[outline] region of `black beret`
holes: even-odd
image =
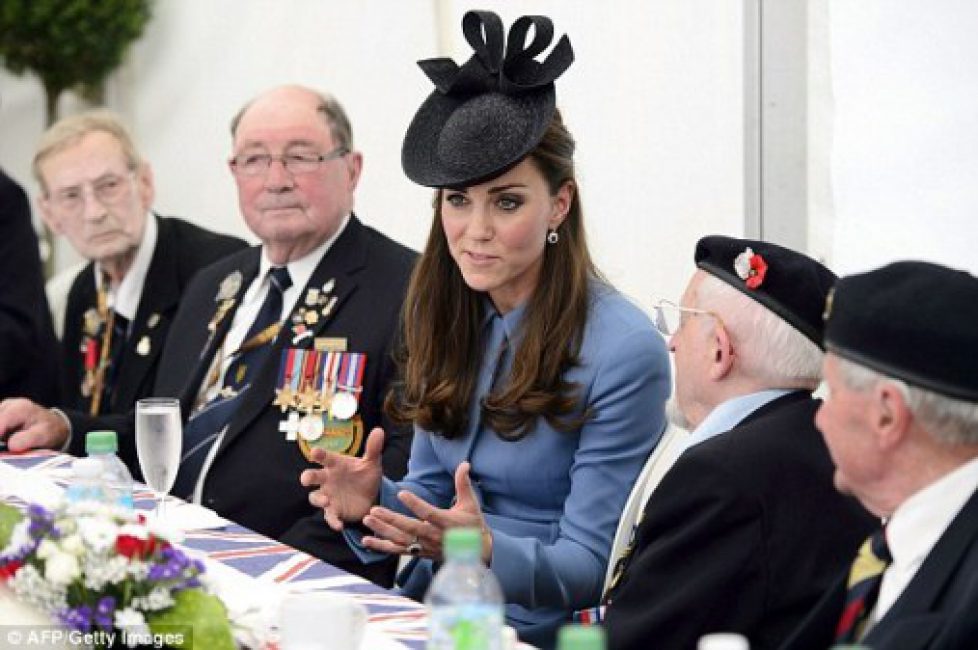
[[[720,236],[706,236],[696,244],[695,261],[698,267],[732,286],[769,309],[821,348],[823,344],[823,310],[827,295],[837,279],[836,275],[820,263],[805,255],[773,243]]]
[[[826,343],[829,351],[884,374],[955,399],[978,402],[978,279],[966,272],[922,261],[900,261],[873,271],[844,277],[838,283],[826,307]]]
[[[549,17],[525,16],[514,22],[504,45],[502,22],[496,14],[488,11],[468,11],[463,18],[463,32],[475,53],[461,68],[448,58],[422,60],[418,64],[436,87],[418,110],[407,130],[402,147],[402,169],[413,182],[430,187],[466,187],[497,177],[517,164],[539,144],[555,114],[556,104],[554,80],[568,68],[574,57],[569,40],[564,35],[542,63],[534,59],[551,44],[554,29]],[[530,27],[534,30],[533,42],[525,43]]]

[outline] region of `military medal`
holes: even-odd
[[[243,277],[240,271],[235,270],[223,279],[220,285],[214,301],[219,301],[233,300],[236,296],[242,285]]]
[[[347,421],[324,420],[322,435],[314,440],[308,440],[300,435],[297,441],[301,451],[308,461],[313,461],[313,449],[321,449],[336,453],[351,455],[357,455],[363,439],[364,427],[361,417],[357,416]]]
[[[349,420],[356,414],[358,406],[358,395],[362,390],[363,375],[365,367],[366,355],[362,353],[335,353],[343,357],[337,377],[336,391],[333,397],[330,411],[332,417],[341,420]]]
[[[322,437],[325,427],[322,415],[307,415],[299,420],[298,433],[302,440],[309,442],[315,441]]]

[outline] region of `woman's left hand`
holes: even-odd
[[[482,531],[483,544],[482,559],[486,564],[490,561],[492,549],[492,536],[486,524],[469,476],[470,464],[463,461],[456,470],[455,477],[456,500],[449,509],[437,508],[409,491],[402,490],[397,497],[417,518],[407,516],[380,506],[373,507],[363,521],[376,535],[363,537],[363,544],[372,550],[393,554],[404,554],[440,560],[443,556],[442,547],[444,533],[448,528],[465,527],[475,527]]]

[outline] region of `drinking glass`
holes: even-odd
[[[153,491],[157,501],[156,517],[162,519],[164,515],[164,507],[166,496],[172,488],[180,465],[182,445],[182,423],[179,400],[170,398],[147,398],[138,401],[136,407],[136,439],[138,460],[145,482]]]

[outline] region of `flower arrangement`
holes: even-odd
[[[235,648],[224,605],[201,582],[205,567],[172,544],[166,533],[148,525],[144,516],[113,505],[84,501],[63,503],[51,510],[32,504],[25,513],[0,503],[0,581],[21,601],[46,614],[71,631],[85,634],[100,633],[106,645],[164,645],[177,648]]]

